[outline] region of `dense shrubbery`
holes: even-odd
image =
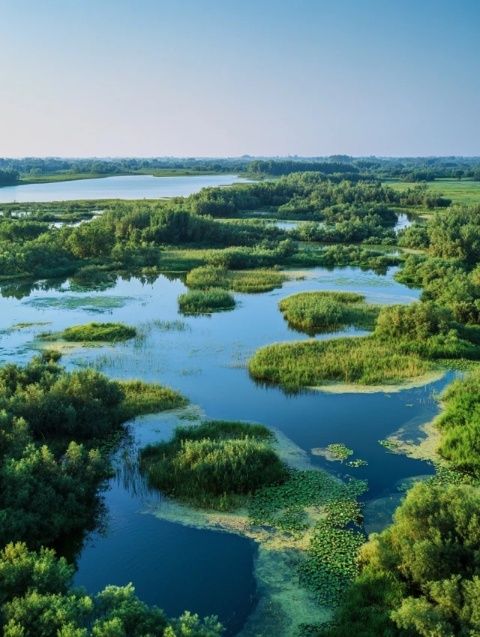
[[[430,250],[433,255],[444,258],[457,258],[469,265],[477,264],[480,259],[480,205],[475,206],[453,206],[444,212],[437,214],[428,226],[430,242]]]
[[[429,245],[429,237],[427,227],[418,223],[415,223],[399,232],[398,237],[398,243],[401,247],[413,249],[426,249]]]
[[[406,259],[403,267],[396,275],[397,280],[412,287],[422,288],[422,301],[432,301],[441,306],[451,310],[456,321],[460,323],[475,324],[480,323],[480,282],[478,278],[477,270],[466,270],[463,263],[457,259],[429,258],[422,256],[411,255]]]
[[[439,452],[449,463],[454,468],[471,473],[480,479],[480,370],[475,370],[464,379],[456,381],[448,387],[442,398],[444,408],[436,423],[442,433]]]
[[[186,500],[199,506],[228,509],[239,504],[239,498],[253,493],[263,486],[280,483],[286,479],[287,471],[271,446],[273,436],[269,430],[263,426],[232,422],[212,421],[198,426],[178,428],[170,441],[147,447],[141,451],[141,468],[146,473],[151,484],[174,497]]]
[[[478,513],[480,509],[480,494],[477,488],[468,486],[436,486],[420,483],[411,489],[402,505],[396,511],[393,524],[380,534],[373,536],[360,552],[361,574],[347,594],[343,604],[334,618],[334,626],[320,633],[332,637],[343,637],[347,634],[355,634],[364,637],[387,635],[392,637],[462,635],[475,635],[479,629],[478,609],[480,602],[480,522]]]
[[[52,543],[76,529],[83,529],[94,517],[99,483],[109,474],[110,468],[107,458],[95,448],[118,431],[121,423],[136,414],[184,405],[184,399],[171,390],[157,386],[134,385],[110,381],[100,373],[90,370],[67,373],[57,363],[54,356],[48,353],[34,359],[27,366],[6,365],[0,369],[0,543],[25,539],[32,546]]]
[[[205,290],[191,290],[179,296],[178,301],[180,311],[184,314],[206,314],[218,311],[230,310],[235,307],[235,301],[233,297],[228,291],[214,288]]]
[[[280,301],[279,306],[289,324],[294,328],[312,335],[323,332],[334,331],[350,325],[367,328],[373,328],[379,308],[365,303],[365,297],[360,294],[348,292],[321,291],[317,292],[303,292],[288,297]]]

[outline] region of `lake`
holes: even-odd
[[[332,269],[316,268],[302,273],[303,278],[289,281],[280,289],[264,294],[236,294],[237,309],[208,316],[184,317],[178,313],[177,298],[186,288],[181,278],[161,276],[151,281],[118,277],[91,286],[73,282],[40,283],[32,288],[17,288],[16,296],[0,297],[0,361],[26,361],[33,356],[36,336],[44,330],[59,331],[70,325],[98,320],[127,322],[138,327],[142,337],[123,344],[75,349],[65,354],[62,362],[71,369],[92,365],[114,378],[135,378],[163,383],[183,392],[207,418],[258,421],[281,432],[308,454],[312,463],[343,477],[348,474],[368,480],[367,502],[399,495],[399,486],[404,479],[433,473],[431,464],[390,453],[377,442],[403,427],[413,439],[419,437],[418,425],[429,421],[439,412],[435,396],[452,379],[451,375],[422,387],[389,393],[355,393],[333,394],[311,391],[291,395],[275,387],[258,386],[249,376],[245,363],[256,348],[273,342],[308,338],[290,329],[278,309],[278,301],[289,294],[309,290],[340,290],[362,292],[370,303],[411,303],[419,294],[394,281],[394,267],[384,276],[351,267]],[[117,456],[118,476],[111,480],[105,496],[106,516],[103,529],[89,535],[78,557],[78,570],[75,581],[94,593],[106,585],[133,582],[140,597],[165,609],[168,615],[178,614],[187,608],[202,615],[217,614],[225,625],[229,636],[238,634],[258,599],[254,571],[256,547],[253,541],[228,533],[200,530],[162,520],[147,512],[160,496],[123,477],[121,453]],[[145,444],[168,438],[180,420],[176,412],[139,418],[129,425],[130,438],[127,445],[133,455]],[[356,457],[369,461],[367,466],[351,469],[313,454],[312,449],[340,441],[354,450]],[[334,336],[362,334],[360,330],[348,329]],[[18,322],[38,324],[13,329]],[[3,291],[12,294],[16,288],[4,285]]]
[[[210,175],[155,177],[150,175],[118,176],[94,179],[75,180],[4,187],[0,188],[0,203],[25,202],[38,202],[84,200],[123,199],[127,200],[146,199],[153,199],[180,196],[188,196],[206,187],[226,186],[235,183],[248,182],[249,180],[233,175],[220,174],[222,175]]]

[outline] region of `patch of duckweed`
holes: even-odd
[[[388,450],[392,452],[399,452],[400,448],[400,442],[396,440],[391,438],[386,438],[388,439],[383,439],[378,441],[379,444]]]
[[[347,466],[351,468],[358,468],[369,465],[367,461],[362,459],[357,459],[346,462],[346,466]]]
[[[327,446],[327,450],[335,460],[341,461],[345,460],[353,454],[353,450],[349,449],[347,446],[342,443],[332,443]]]
[[[56,308],[64,310],[74,310],[81,309],[91,312],[104,312],[123,307],[129,301],[134,300],[132,297],[99,295],[97,296],[62,295],[53,297],[37,297],[26,301],[27,304],[40,309],[45,309]]]
[[[336,605],[345,593],[351,583],[358,574],[357,554],[361,546],[365,541],[365,536],[360,530],[347,528],[338,523],[335,516],[334,521],[327,519],[318,521],[314,528],[309,547],[299,569],[301,583],[313,590],[317,596],[320,603],[330,605]]]

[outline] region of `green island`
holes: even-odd
[[[350,292],[339,292],[322,291],[318,292],[307,292],[295,294],[280,301],[279,308],[290,326],[311,335],[318,333],[339,330],[347,326],[353,326],[368,329],[373,327],[380,308],[366,303],[364,295]]]
[[[106,323],[93,322],[88,324],[71,326],[59,333],[54,335],[45,335],[46,339],[57,338],[69,342],[108,342],[113,343],[128,340],[137,337],[137,330],[133,327],[120,323],[104,322]]]
[[[205,289],[217,287],[231,289],[236,292],[245,293],[260,293],[270,291],[281,286],[287,279],[286,273],[276,271],[260,269],[242,272],[230,272],[224,268],[207,265],[192,269],[188,273],[186,277],[186,283],[189,288],[198,289]]]
[[[235,306],[235,302],[234,298],[228,291],[219,289],[209,289],[205,290],[191,290],[179,296],[178,303],[180,311],[184,314],[206,314],[218,311],[232,310]]]

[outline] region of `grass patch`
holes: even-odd
[[[137,334],[137,330],[133,327],[120,323],[110,323],[112,322],[102,323],[93,322],[88,324],[72,326],[66,329],[57,336],[66,341],[81,342],[115,342],[128,340],[134,338]]]
[[[169,388],[153,383],[147,383],[137,380],[130,380],[128,381],[116,381],[123,391],[124,395],[122,406],[122,414],[125,420],[138,416],[183,407],[189,403],[181,394]]]
[[[283,273],[272,270],[265,270],[261,269],[252,271],[234,273],[232,277],[231,286],[234,291],[242,293],[258,293],[267,292],[282,286],[287,279]]]
[[[186,283],[189,288],[204,290],[216,287],[225,288],[229,287],[228,278],[228,272],[223,268],[210,265],[206,265],[195,268],[189,272],[186,277]]]
[[[198,289],[207,289],[216,287],[233,290],[242,293],[258,293],[270,291],[278,287],[281,287],[287,278],[284,274],[276,271],[263,269],[238,272],[231,272],[224,268],[210,265],[207,265],[192,269],[186,276],[186,283],[189,288]]]
[[[233,297],[228,291],[219,289],[210,289],[206,290],[191,290],[179,296],[178,301],[180,311],[185,314],[206,314],[219,311],[229,310],[235,308],[235,301]]]
[[[348,292],[320,291],[316,292],[304,292],[292,295],[280,301],[279,307],[291,327],[311,335],[323,332],[335,331],[351,325],[368,329],[373,329],[380,307],[366,304],[364,295]]]
[[[432,365],[416,354],[396,353],[390,344],[379,341],[373,337],[345,338],[326,341],[310,341],[273,344],[259,349],[250,360],[248,365],[251,376],[259,381],[283,385],[287,389],[297,390],[303,387],[318,386],[334,382],[364,385],[399,384],[422,376],[432,370]]]
[[[203,508],[212,508],[226,510],[237,507],[245,497],[254,493],[263,486],[280,483],[286,479],[288,474],[285,466],[272,448],[273,435],[266,427],[237,422],[209,421],[198,426],[186,427],[179,427],[170,441],[146,447],[141,453],[141,468],[146,474],[151,485],[163,491],[171,496]]]

